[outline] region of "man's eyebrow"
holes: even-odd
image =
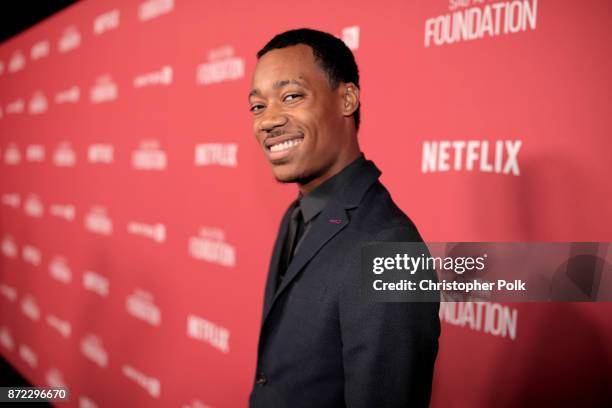
[[[294,79],[289,79],[291,80],[281,80],[277,81],[273,84],[273,88],[276,89],[277,89],[281,88],[290,84],[294,84],[300,86],[304,86],[304,84],[298,80]]]
[[[285,80],[279,80],[273,83],[272,87],[273,89],[277,89],[281,88],[290,84],[292,84],[300,86],[305,86],[305,84],[295,79],[287,79]],[[249,93],[249,98],[252,96],[256,96],[260,94],[259,90],[257,89],[252,89]]]

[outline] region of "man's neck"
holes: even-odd
[[[322,184],[329,179],[341,171],[360,156],[362,153],[358,148],[353,150],[345,157],[343,157],[337,161],[322,175],[304,184],[298,184],[299,191],[302,195],[306,195]]]

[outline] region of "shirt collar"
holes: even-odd
[[[330,200],[353,176],[357,169],[365,163],[365,158],[362,152],[358,158],[345,167],[339,172],[324,182],[309,193],[305,195],[299,194],[298,198],[305,224],[310,221],[322,211]]]

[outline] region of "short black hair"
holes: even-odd
[[[341,82],[351,82],[360,88],[359,81],[359,71],[353,53],[343,41],[329,33],[307,28],[301,28],[287,31],[277,35],[268,42],[262,49],[257,52],[257,58],[260,58],[270,51],[276,49],[280,49],[300,44],[303,44],[311,47],[315,60],[325,73],[332,89],[336,89]],[[353,115],[356,129],[358,129],[360,124],[360,105]]]

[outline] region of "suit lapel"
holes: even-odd
[[[347,226],[349,222],[348,215],[342,206],[332,201],[314,221],[310,231],[306,234],[298,252],[297,252],[289,265],[281,284],[268,305],[264,312],[264,322],[275,301],[296,276],[303,267],[331,238]]]
[[[283,216],[279,232],[273,250],[269,268],[268,279],[267,279],[264,297],[264,317],[265,315],[265,310],[267,310],[271,303],[273,298],[280,270],[280,265],[281,253],[287,232],[291,210],[295,205],[297,200],[295,200],[289,207]]]

